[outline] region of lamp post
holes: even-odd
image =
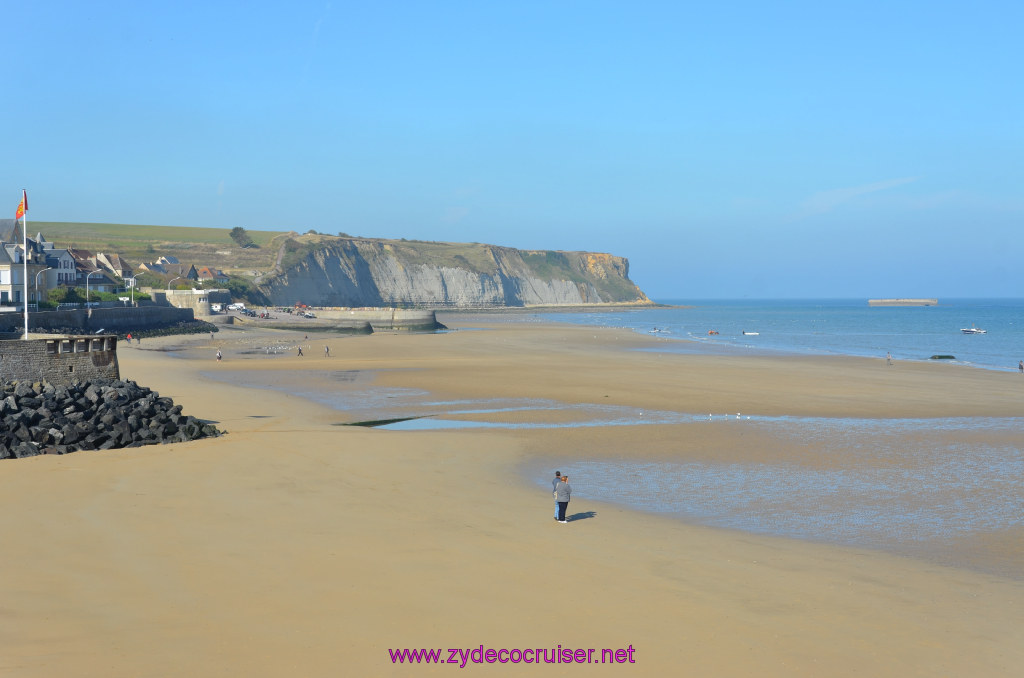
[[[98,269],[87,274],[86,280],[87,286],[87,298],[86,302],[88,305],[89,301],[90,290],[89,285],[89,278],[94,274],[100,273],[102,272]]]
[[[36,273],[35,278],[35,297],[37,304],[37,310],[38,308],[38,304],[39,300],[38,295],[38,287],[39,275],[44,272],[49,270],[53,270],[53,267],[48,267],[41,270]]]
[[[136,285],[136,276],[132,276],[124,280],[131,280],[131,286],[130,284],[131,294],[131,302],[134,307],[134,289]]]
[[[179,277],[172,278],[170,282],[168,284],[167,289],[169,290],[171,289],[171,285],[174,281],[175,280],[180,279],[184,276],[177,276]]]

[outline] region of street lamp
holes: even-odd
[[[134,289],[136,285],[136,276],[132,276],[125,279],[126,281],[131,280],[131,286],[130,284],[131,292],[131,302],[134,307]]]
[[[41,270],[36,273],[35,278],[35,297],[37,304],[38,309],[39,296],[38,298],[38,287],[39,275],[44,272],[49,270],[53,270],[53,267],[48,267]]]
[[[184,276],[177,276],[179,277],[172,278],[170,282],[168,284],[167,289],[169,290],[171,289],[171,285],[174,281],[175,280],[180,279]]]
[[[89,279],[93,274],[102,273],[102,270],[97,269],[87,274],[86,280],[87,286],[87,298],[86,302],[88,305],[89,301],[90,290],[89,285]]]

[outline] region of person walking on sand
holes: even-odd
[[[1020,360],[1018,365],[1018,369],[1021,374],[1024,374],[1024,360]]]
[[[219,362],[221,362],[222,358],[222,354],[221,350],[218,349],[216,353],[216,360]]]
[[[566,516],[566,511],[571,495],[571,485],[568,484],[568,475],[562,475],[560,483],[556,486],[555,496],[558,502],[559,510],[558,521],[563,524],[567,523]]]
[[[328,345],[325,345],[324,347],[325,353],[325,357],[329,357],[330,353],[330,349]]]
[[[892,364],[892,359],[891,352],[887,352],[886,361],[887,359],[887,365],[891,366]]]
[[[558,512],[559,508],[557,498],[557,487],[561,481],[561,472],[556,470],[552,482],[553,496],[555,497],[554,506],[554,518],[557,522],[558,518]]]
[[[300,346],[298,346],[298,357],[302,357],[303,355],[302,347]]]

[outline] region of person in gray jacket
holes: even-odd
[[[557,486],[555,492],[556,499],[558,503],[559,511],[558,519],[560,523],[567,523],[566,516],[566,511],[571,495],[571,485],[568,484],[568,475],[563,475],[560,482]]]
[[[560,483],[561,479],[560,471],[555,471],[554,477],[552,483],[553,494],[557,492],[557,487]],[[558,502],[556,497],[554,504],[554,518],[557,522],[558,518]]]

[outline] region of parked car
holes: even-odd
[[[305,311],[302,315],[303,317],[308,318],[316,318],[316,316],[313,312],[307,311]]]

